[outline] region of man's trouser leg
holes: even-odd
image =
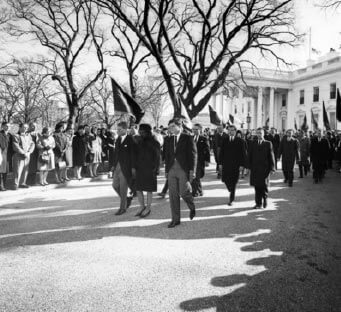
[[[120,210],[126,210],[127,202],[127,195],[128,185],[125,177],[122,172],[119,164],[117,164],[113,176],[113,187],[117,194],[119,195],[120,199]]]
[[[168,174],[168,178],[169,196],[172,219],[172,222],[180,222],[180,204],[179,183],[179,179],[178,179],[176,170],[174,169],[174,165],[173,165]]]

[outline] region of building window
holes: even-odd
[[[319,102],[319,87],[313,87],[313,102]]]
[[[331,85],[330,83],[330,99],[335,99],[336,97],[336,83],[332,83]]]
[[[282,107],[286,107],[286,94],[282,94]]]
[[[299,101],[300,105],[302,105],[304,104],[304,90],[300,90],[300,103]]]

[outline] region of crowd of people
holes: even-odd
[[[81,180],[86,176],[96,178],[99,171],[103,172],[108,171],[113,183],[113,187],[120,198],[120,206],[115,215],[124,214],[131,203],[133,197],[137,196],[140,206],[136,216],[144,218],[151,214],[152,194],[157,191],[157,176],[163,163],[165,167],[166,182],[159,196],[165,197],[168,189],[171,209],[172,220],[168,227],[174,227],[180,224],[180,196],[186,203],[190,212],[190,220],[195,217],[194,197],[203,196],[204,192],[201,181],[205,174],[205,169],[211,161],[211,151],[216,163],[217,178],[224,182],[229,193],[228,206],[233,205],[238,180],[250,174],[250,184],[255,187],[255,209],[266,208],[267,204],[269,175],[277,169],[277,163],[281,159],[284,182],[293,187],[295,163],[299,168],[299,178],[305,178],[312,168],[313,183],[321,183],[327,169],[332,169],[333,161],[337,161],[338,166],[337,170],[341,173],[341,134],[334,131],[327,131],[324,135],[320,128],[313,132],[288,130],[278,134],[275,128],[268,130],[261,128],[245,132],[232,125],[220,125],[214,129],[204,128],[199,124],[195,124],[192,130],[185,128],[181,119],[172,119],[167,127],[153,128],[148,124],[130,127],[127,122],[120,122],[115,129],[103,129],[95,126],[79,125],[76,132],[64,122],[57,123],[53,132],[47,126],[38,133],[36,123],[20,124],[18,133],[11,133],[9,123],[2,122],[0,136],[0,190],[5,191],[8,186],[7,177],[9,173],[13,173],[14,181],[11,189],[25,188],[38,184],[44,186],[48,184],[47,180],[49,172],[53,172],[55,183],[64,183],[72,179]]]

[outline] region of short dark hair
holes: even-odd
[[[236,126],[232,124],[228,125],[228,128],[234,128],[234,130],[237,130]]]
[[[9,125],[7,124],[9,123],[5,121],[1,123],[1,126]]]
[[[126,121],[122,121],[118,123],[117,126],[120,127],[124,129],[128,129],[128,123]]]
[[[199,130],[202,130],[202,125],[200,123],[196,123],[193,125],[201,129]]]
[[[176,126],[182,127],[182,120],[179,118],[174,118],[170,120],[168,124],[174,123]]]
[[[85,126],[84,125],[80,125],[79,127],[78,125],[78,132],[80,130],[84,130]]]

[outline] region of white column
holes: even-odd
[[[274,127],[274,88],[270,87],[270,91],[269,108],[269,128]]]
[[[222,91],[219,95],[220,111],[218,112],[222,117],[223,115],[223,111],[224,101],[224,97]]]
[[[256,122],[257,128],[262,126],[262,111],[263,95],[263,91],[262,87],[258,87],[258,93],[257,110],[257,114],[256,119],[257,117],[257,124]]]
[[[293,90],[291,89],[288,90],[287,103],[287,119],[286,130],[289,129],[294,129],[294,108],[294,102],[295,104]]]
[[[254,98],[252,98],[251,107],[250,111],[251,110],[250,114],[251,118],[250,129],[255,129],[256,127],[256,119],[255,108],[256,102]]]

